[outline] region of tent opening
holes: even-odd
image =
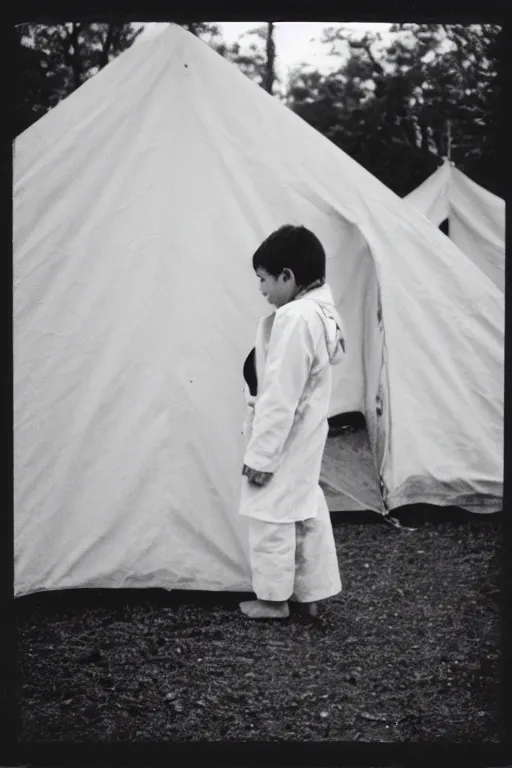
[[[352,412],[348,412],[331,417],[328,419],[329,427],[329,437],[333,437],[348,430],[352,431],[366,428],[366,421],[363,413],[359,411],[354,411]]]
[[[379,469],[383,461],[387,436],[386,422],[388,403],[383,349],[384,329],[377,274],[371,250],[359,227],[338,214],[327,222],[327,226],[315,228],[326,249],[327,257],[327,279],[332,289],[335,302],[343,320],[346,339],[346,353],[341,365],[333,367],[333,387],[329,417],[329,434],[325,449],[320,481],[331,511],[383,511],[381,491],[379,485]]]

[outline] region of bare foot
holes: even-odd
[[[318,604],[315,602],[310,602],[308,603],[295,603],[298,611],[301,615],[310,617],[311,618],[318,618]]]
[[[290,614],[289,607],[287,602],[275,602],[259,600],[253,600],[240,603],[240,608],[243,613],[250,618],[255,619],[279,619],[288,618]]]

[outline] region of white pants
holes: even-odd
[[[334,539],[328,508],[322,493],[317,517],[298,522],[282,523],[271,523],[254,519],[249,520],[249,547],[253,589],[258,599],[272,601],[284,601],[289,599],[301,602],[312,602],[324,599],[339,593],[342,588]]]

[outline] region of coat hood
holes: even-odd
[[[331,364],[336,364],[340,362],[345,352],[345,344],[343,323],[335,307],[331,289],[327,283],[319,287],[311,290],[297,298],[297,300],[305,300],[315,302],[321,310],[321,317],[323,321],[327,348]]]

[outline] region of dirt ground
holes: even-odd
[[[251,622],[238,611],[239,595],[172,592],[87,590],[30,596],[16,601],[20,681],[21,741],[184,741],[347,741],[380,742],[445,740],[459,742],[498,742],[500,735],[498,704],[500,685],[500,521],[422,524],[413,532],[383,524],[337,523],[333,516],[344,592],[324,604],[316,622],[294,615],[285,622]]]

